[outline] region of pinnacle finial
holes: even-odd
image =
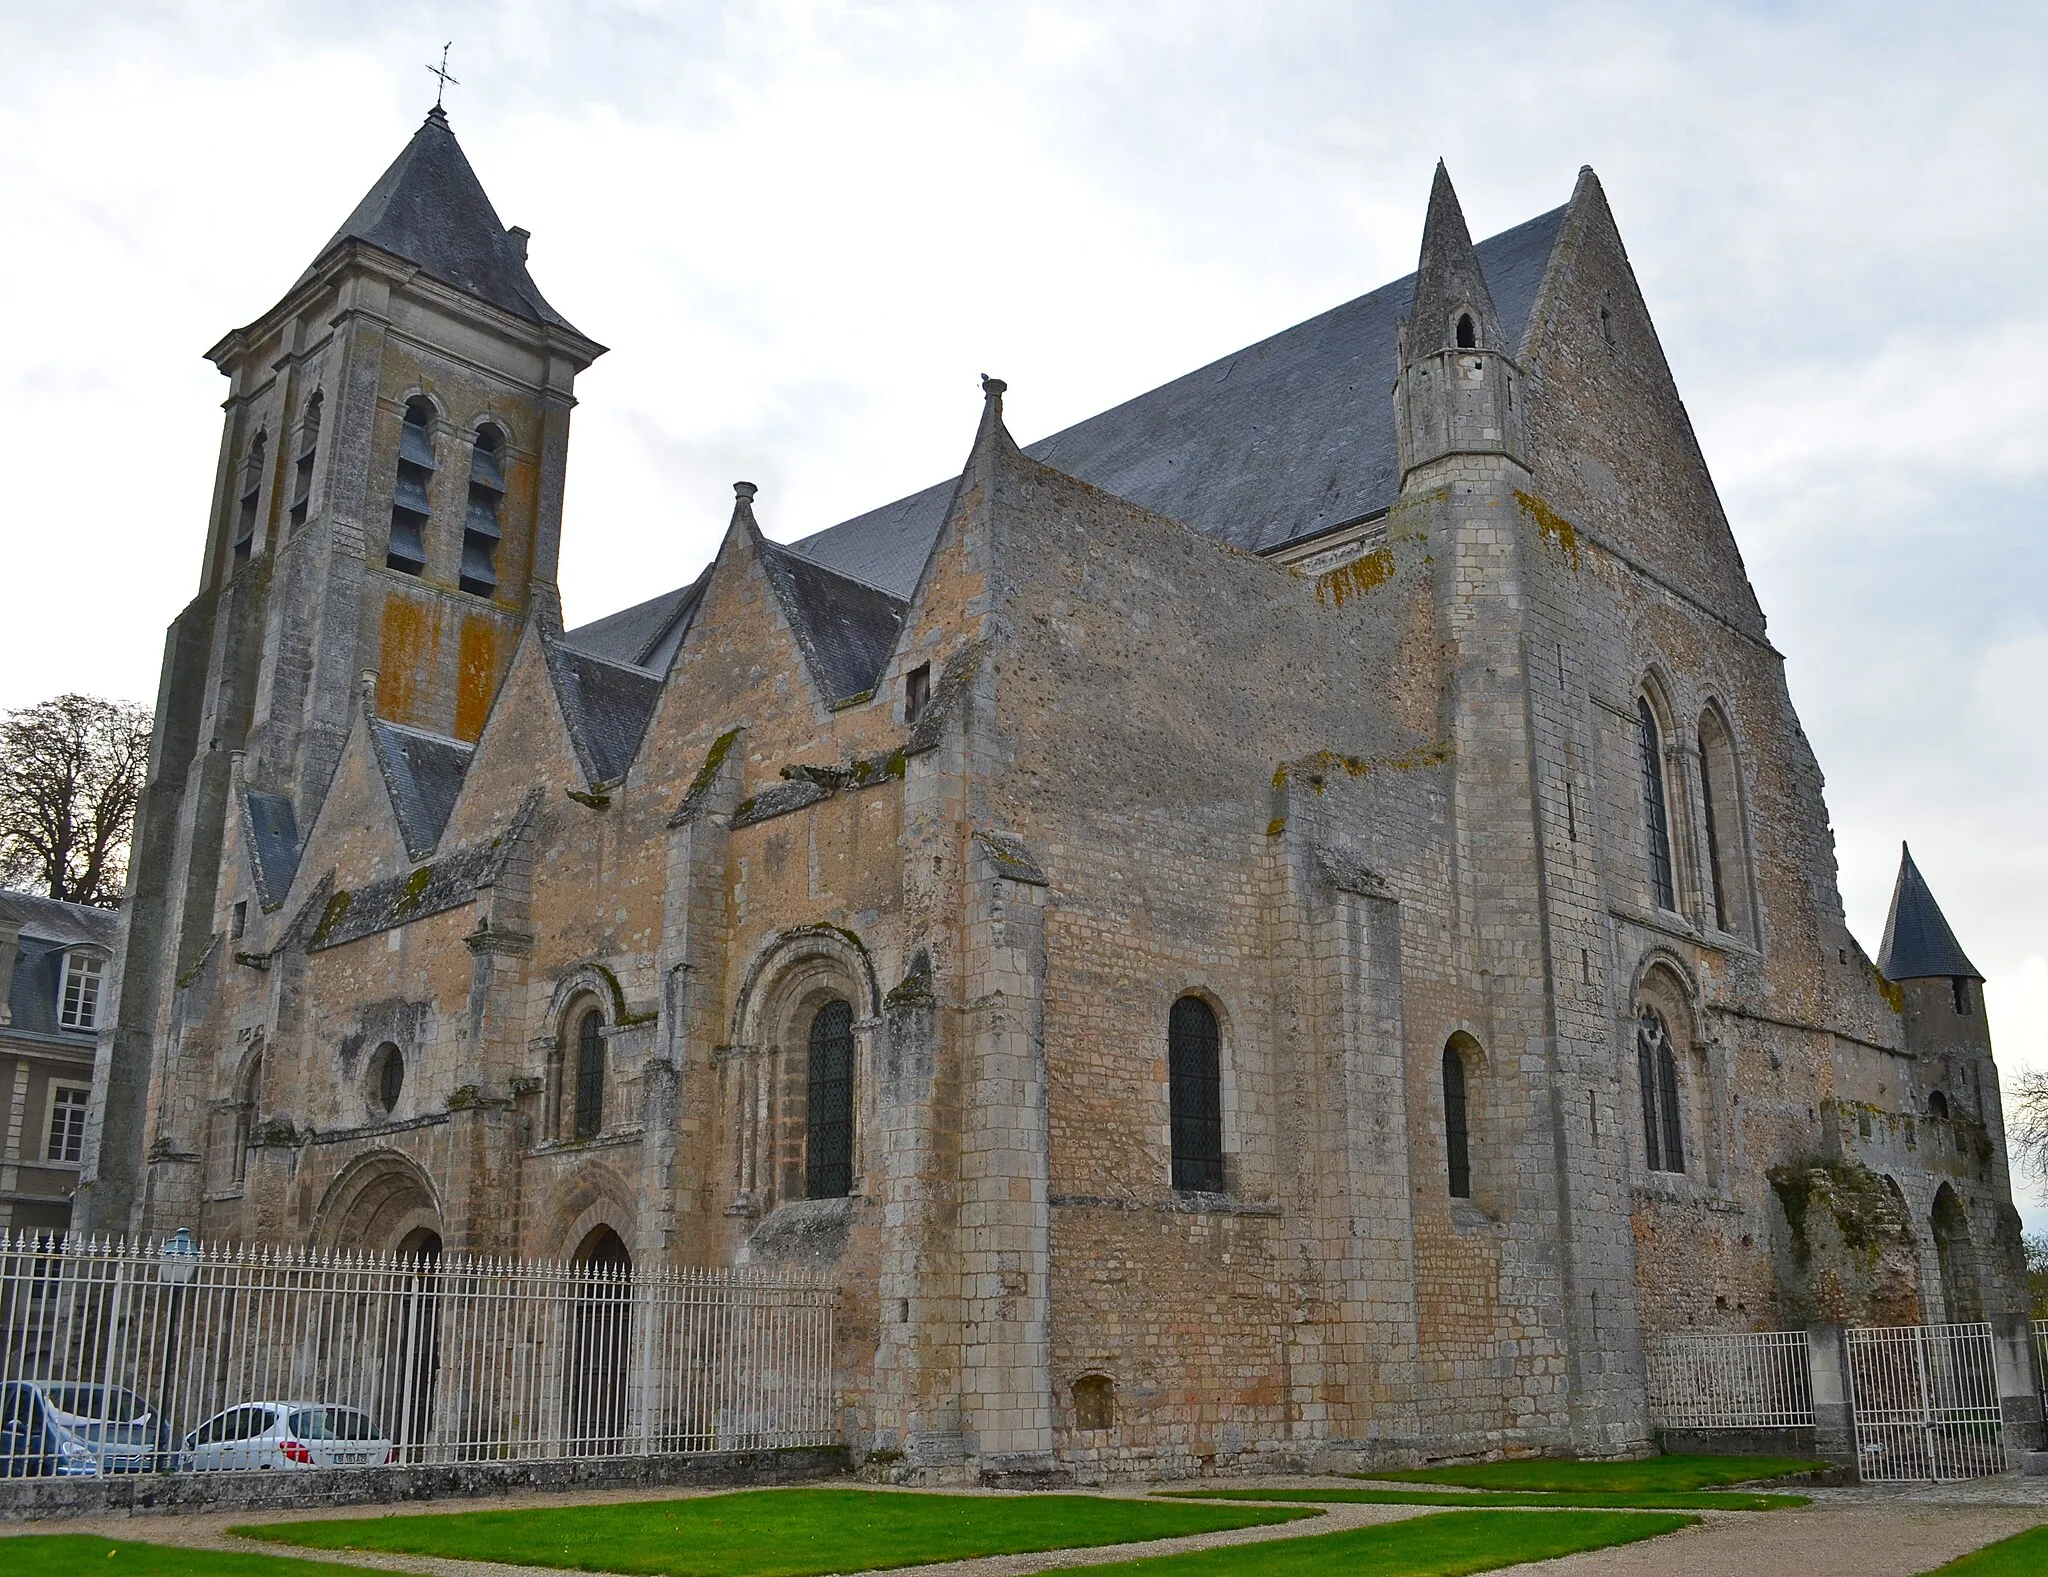
[[[751,505],[758,492],[758,488],[756,484],[750,481],[736,481],[733,485],[736,499],[739,503]]]
[[[980,378],[985,397],[990,400],[999,400],[1007,389],[1007,383],[1002,379],[983,374]]]
[[[445,120],[442,98],[446,86],[451,84],[459,85],[459,79],[455,79],[446,69],[449,51],[452,47],[452,41],[445,43],[439,65],[429,64],[425,68],[438,79],[436,100],[431,113],[439,116]]]

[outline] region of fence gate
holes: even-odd
[[[1850,1329],[1847,1333],[1851,1391],[1860,1474],[1863,1480],[1885,1482],[1969,1479],[2004,1472],[2007,1464],[1989,1323]]]

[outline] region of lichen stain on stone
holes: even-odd
[[[1576,530],[1570,521],[1559,515],[1542,500],[1518,489],[1515,496],[1522,510],[1537,527],[1542,536],[1556,545],[1569,560],[1574,570],[1580,568],[1580,555]]]
[[[1396,568],[1394,556],[1390,548],[1380,547],[1351,562],[1323,573],[1316,578],[1315,590],[1318,604],[1340,607],[1349,599],[1365,595],[1392,577]]]
[[[423,686],[425,656],[431,646],[429,613],[403,595],[394,593],[386,597],[380,621],[380,660],[377,695],[377,713],[391,722],[412,723]]]
[[[459,669],[454,727],[456,738],[473,742],[480,736],[494,696],[498,674],[497,631],[489,619],[472,616],[463,619],[459,642]]]
[[[335,927],[344,919],[352,905],[352,894],[346,890],[340,890],[331,895],[310,939],[311,945],[316,947],[323,943]]]
[[[417,909],[423,900],[434,873],[432,863],[422,866],[412,873],[398,895],[392,911],[394,918],[408,917]]]

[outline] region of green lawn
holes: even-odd
[[[1768,1480],[1794,1473],[1822,1470],[1827,1464],[1804,1460],[1741,1456],[1690,1456],[1673,1454],[1638,1461],[1578,1462],[1535,1458],[1470,1465],[1355,1474],[1346,1476],[1384,1481],[1442,1484],[1476,1489],[1639,1494],[1687,1492],[1720,1485]]]
[[[408,1553],[539,1566],[675,1577],[795,1577],[1180,1536],[1321,1515],[1308,1508],[1201,1505],[1069,1495],[989,1497],[799,1488],[612,1505],[263,1524],[233,1529],[242,1536],[315,1548]]]
[[[1629,1494],[1589,1492],[1493,1492],[1438,1490],[1284,1488],[1156,1491],[1167,1498],[1337,1504],[1347,1503],[1449,1506],[1542,1506],[1617,1509],[1770,1511],[1810,1505],[1809,1496],[1722,1491]]]
[[[0,1566],[12,1577],[333,1577],[339,1569],[329,1563],[263,1554],[228,1553],[178,1548],[82,1535],[27,1535],[0,1539]]]
[[[1094,1577],[1127,1572],[1136,1577],[1351,1577],[1455,1577],[1660,1536],[1700,1520],[1686,1515],[1566,1511],[1448,1512],[1334,1534],[1307,1536],[1076,1569]]]
[[[1952,1574],[1956,1577],[2037,1577],[2048,1569],[2048,1526],[2041,1526],[1970,1553],[1937,1569],[1939,1574]],[[1936,1577],[1933,1572],[1923,1577]]]

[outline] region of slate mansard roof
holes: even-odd
[[[1395,327],[1413,299],[1411,274],[1024,448],[1028,454],[1068,474],[1248,551],[1264,552],[1371,517],[1389,507],[1399,491],[1392,392],[1396,371]],[[790,551],[905,599],[913,592],[955,485],[951,479],[790,545]],[[1568,210],[1563,206],[1479,243],[1476,251],[1509,344],[1521,349],[1541,281]]]
[[[522,319],[583,336],[545,301],[526,270],[524,241],[506,230],[455,137],[444,112],[437,106],[297,282],[303,285],[336,248],[354,239],[420,267],[425,273]]]
[[[122,916],[115,910],[72,904],[25,892],[0,890],[0,912],[20,923],[20,935],[8,996],[10,1019],[7,1028],[20,1033],[65,1038],[90,1047],[95,1032],[61,1028],[58,1019],[58,994],[62,985],[65,953],[80,943],[111,955],[119,942]]]
[[[1902,855],[1877,966],[1886,978],[1894,981],[1938,977],[1981,979],[1985,978],[1967,958],[1907,848],[1902,843]]]

